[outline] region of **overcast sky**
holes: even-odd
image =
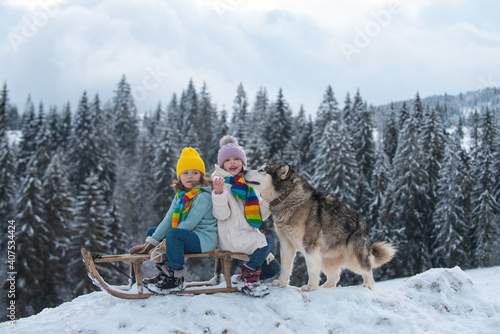
[[[358,88],[364,100],[373,105],[414,98],[418,90],[421,97],[446,93],[453,95],[490,86],[500,86],[500,0],[401,0],[397,1],[375,0],[332,1],[307,0],[79,0],[1,0],[0,5],[0,80],[7,83],[10,99],[22,112],[29,93],[37,106],[41,100],[46,108],[54,104],[59,108],[70,101],[73,112],[85,90],[92,98],[97,92],[103,102],[110,100],[123,74],[131,86],[140,112],[155,109],[159,101],[165,107],[174,93],[181,94],[192,77],[198,92],[205,81],[219,110],[224,106],[230,113],[238,84],[242,83],[252,105],[259,87],[265,87],[273,101],[281,88],[295,115],[303,103],[306,112],[315,115],[327,86],[331,85],[341,108],[348,92],[353,96]]]

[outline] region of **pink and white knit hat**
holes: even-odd
[[[236,157],[240,159],[245,167],[247,166],[247,160],[245,152],[243,147],[238,144],[238,140],[234,137],[230,135],[226,135],[220,139],[220,148],[218,152],[218,163],[219,167],[223,168],[223,165],[226,160],[232,157]]]

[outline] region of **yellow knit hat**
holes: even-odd
[[[195,169],[199,171],[205,176],[205,165],[198,152],[194,148],[190,147],[187,147],[182,150],[181,156],[177,164],[177,178],[179,178],[181,173],[186,170],[191,169]]]

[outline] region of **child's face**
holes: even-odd
[[[228,172],[233,176],[235,176],[239,174],[242,170],[243,166],[242,162],[239,158],[235,157],[230,157],[225,161],[223,165],[223,169]]]
[[[193,169],[188,169],[190,170],[186,170],[181,173],[179,179],[183,186],[187,189],[191,189],[195,186],[201,184],[201,180],[202,174],[200,171]]]

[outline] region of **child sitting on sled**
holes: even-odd
[[[212,196],[214,217],[218,219],[219,248],[224,251],[241,252],[249,254],[249,261],[242,266],[241,274],[238,278],[238,290],[251,295],[260,296],[267,294],[268,290],[267,286],[261,285],[260,280],[271,278],[279,274],[281,268],[279,263],[271,253],[274,243],[272,239],[259,231],[262,221],[268,218],[270,214],[269,208],[260,205],[260,201],[252,187],[246,184],[242,175],[247,163],[245,151],[233,136],[224,136],[220,141],[220,148],[218,154],[218,162],[212,175],[214,189]]]
[[[158,227],[153,227],[148,230],[145,243],[129,249],[131,254],[148,254],[165,238],[166,252],[166,262],[159,263],[157,266],[160,271],[159,275],[153,278],[143,280],[144,286],[152,292],[162,294],[168,293],[173,289],[180,290],[184,289],[184,277],[186,273],[184,266],[184,253],[192,253],[213,252],[218,242],[216,219],[212,213],[212,207],[210,179],[205,176],[205,164],[195,149],[189,147],[183,149],[181,156],[177,164],[177,180],[174,180],[172,185],[176,193],[171,205],[163,220]]]

